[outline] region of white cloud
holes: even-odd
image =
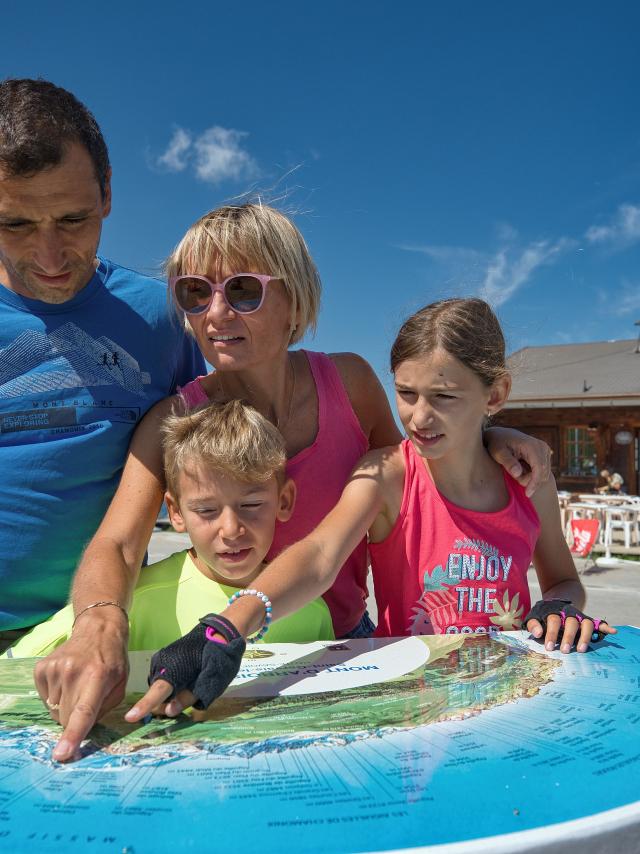
[[[562,238],[554,243],[547,241],[541,241],[531,244],[523,250],[510,250],[506,248],[499,249],[488,264],[484,280],[480,288],[479,295],[494,306],[499,306],[506,302],[521,286],[525,284],[537,268],[543,265],[547,265],[555,262],[561,253],[571,245],[571,241]]]
[[[164,154],[157,158],[158,165],[167,169],[173,172],[183,171],[187,165],[187,157],[191,144],[191,137],[189,133],[180,127],[177,127]]]
[[[450,266],[458,267],[466,265],[476,265],[483,261],[484,257],[482,253],[469,248],[441,245],[412,245],[406,244],[398,247],[404,250],[419,253],[426,255],[436,262]]]
[[[182,172],[190,165],[197,179],[212,184],[217,184],[227,180],[236,180],[256,177],[259,171],[256,161],[242,146],[243,139],[249,135],[245,132],[213,125],[197,136],[180,127],[176,128],[165,152],[156,159],[156,166],[174,172]]]
[[[446,269],[449,276],[462,284],[463,280],[474,287],[480,296],[496,307],[507,301],[523,285],[527,282],[537,268],[554,263],[559,256],[575,242],[562,238],[554,242],[540,241],[523,248],[516,245],[517,232],[511,227],[501,226],[502,245],[492,254],[465,247],[429,245],[401,245],[400,249],[422,253]]]
[[[245,132],[214,126],[205,131],[195,140],[196,162],[195,166],[197,176],[202,180],[214,184],[229,179],[250,178],[257,174],[257,165],[249,153],[241,148],[241,140],[249,134]]]
[[[640,241],[640,207],[632,204],[624,204],[619,206],[618,210],[608,225],[592,226],[585,232],[585,237],[591,244],[610,244],[619,249]]]

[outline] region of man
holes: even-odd
[[[625,492],[624,488],[624,480],[620,474],[605,468],[600,471],[600,477],[605,483],[594,491],[598,493],[603,494],[620,494]]]
[[[103,220],[111,210],[110,164],[106,145],[94,117],[72,94],[45,81],[23,79],[0,82],[0,462],[2,470],[0,493],[0,645],[3,649],[23,631],[52,614],[67,601],[71,577],[84,546],[97,529],[117,486],[132,432],[144,413],[156,402],[204,370],[202,358],[167,310],[166,286],[96,256]]]

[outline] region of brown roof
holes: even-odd
[[[640,353],[636,352],[637,339],[623,340],[524,348],[512,354],[507,361],[513,376],[513,387],[509,401],[512,405],[518,401],[568,400],[587,401],[591,399],[640,397]]]

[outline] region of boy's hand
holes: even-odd
[[[225,690],[238,672],[246,644],[233,625],[228,620],[212,614],[203,618],[199,624],[186,635],[154,654],[149,677],[150,689],[136,705],[126,713],[125,717],[128,722],[137,722],[169,700],[163,712],[171,716],[178,715],[188,704],[199,710],[205,709]]]
[[[588,616],[573,606],[569,600],[552,599],[537,601],[523,621],[523,626],[537,639],[544,638],[545,650],[552,651],[559,642],[562,653],[569,653],[575,644],[576,652],[585,653],[590,644],[600,641],[608,634],[616,634],[617,630],[607,624],[606,620],[599,620]]]

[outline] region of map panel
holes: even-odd
[[[249,650],[232,688],[206,713],[154,720],[146,726],[126,725],[121,715],[144,689],[149,654],[134,654],[127,701],[93,729],[79,762],[63,767],[49,758],[60,728],[50,720],[32,685],[33,660],[0,660],[0,850],[157,852],[225,848],[238,852],[380,851],[467,842],[475,852],[482,838],[501,836],[506,850],[524,850],[539,828],[564,823],[604,814],[612,828],[629,828],[640,822],[640,630],[625,626],[613,640],[606,640],[585,655],[546,653],[522,631],[490,636],[449,635],[436,637],[272,645]]]

